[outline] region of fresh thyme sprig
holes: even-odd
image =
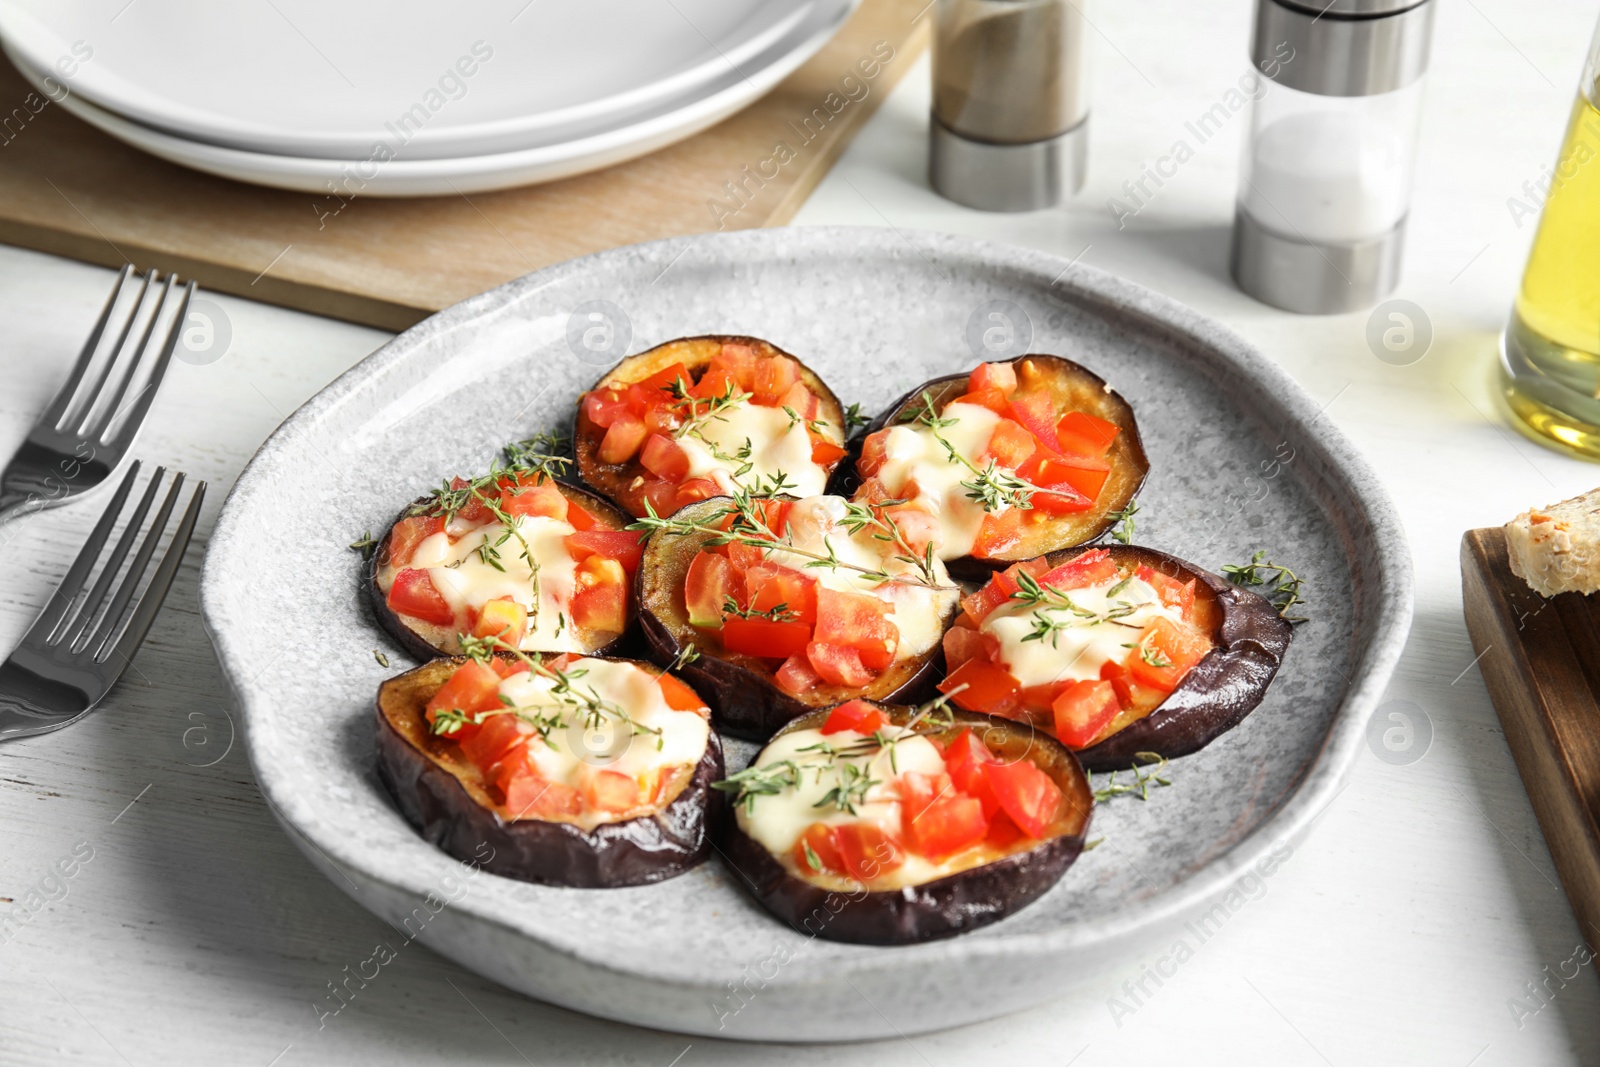
[[[956,424],[958,420],[954,418],[941,417],[929,392],[924,391],[919,395],[920,409],[903,415],[901,421],[909,422],[936,430]]]
[[[780,603],[764,610],[742,608],[732,596],[724,596],[723,611],[725,616],[731,615],[744,619],[763,619],[780,623],[796,621],[800,618],[799,613],[790,609],[787,603]]]
[[[1033,617],[1033,630],[1023,637],[1023,641],[1048,639],[1053,647],[1058,647],[1059,633],[1079,626],[1111,624],[1137,629],[1142,627],[1121,620],[1134,613],[1141,606],[1115,598],[1129,583],[1132,575],[1115,584],[1106,597],[1116,605],[1103,612],[1096,612],[1075,603],[1066,592],[1050,585],[1042,585],[1026,571],[1018,571],[1015,579],[1019,587],[1009,598],[1036,607]],[[1056,612],[1068,612],[1073,618],[1063,618]]]
[[[672,672],[701,658],[701,654],[696,648],[692,640],[682,648],[671,663],[666,667],[667,672]]]
[[[721,396],[702,398],[693,396],[687,383],[680,377],[668,388],[676,402],[675,406],[685,417],[685,422],[674,431],[674,436],[680,438],[691,435],[699,437],[704,426],[711,421],[726,421],[725,412],[751,399],[754,394],[739,391],[733,382],[728,382]],[[704,411],[699,410],[701,404],[707,405]]]
[[[864,427],[870,423],[870,418],[862,414],[859,403],[852,403],[844,410],[844,435],[848,439],[856,429]]]
[[[1154,752],[1138,752],[1129,771],[1133,776],[1134,781],[1126,783],[1118,780],[1118,772],[1112,772],[1105,786],[1094,791],[1093,798],[1096,803],[1107,801],[1118,796],[1136,794],[1141,801],[1148,801],[1151,788],[1172,786],[1172,781],[1166,775],[1169,760]]]
[[[483,499],[486,492],[497,496],[500,481],[508,478],[516,484],[537,484],[558,478],[573,461],[570,457],[562,454],[566,446],[566,440],[554,434],[538,433],[526,439],[505,445],[502,450],[506,462],[495,461],[488,473],[470,480],[445,481],[426,498],[408,509],[407,516],[440,515],[448,522],[474,499]]]
[[[380,540],[372,537],[370,530],[365,530],[359,539],[351,543],[348,547],[352,550],[360,552],[363,560],[369,560]]]
[[[1111,536],[1121,544],[1131,544],[1136,528],[1136,523],[1134,517],[1140,509],[1136,499],[1131,499],[1125,507],[1115,512],[1110,513],[1107,517],[1112,523]]]
[[[1255,551],[1249,564],[1222,566],[1223,574],[1233,583],[1243,586],[1264,586],[1262,593],[1274,606],[1282,618],[1293,624],[1307,621],[1305,617],[1288,615],[1289,610],[1306,601],[1301,592],[1305,580],[1285,566],[1279,565],[1266,558],[1266,549]]]
[[[796,425],[804,424],[807,429],[820,435],[824,434],[829,423],[820,419],[806,419],[788,405],[784,405],[781,409],[790,419],[789,429],[793,429]]]
[[[922,553],[917,553],[888,508],[907,502],[903,500],[885,500],[869,506],[853,502],[846,503],[846,514],[839,524],[853,535],[867,529],[874,529],[873,539],[889,543],[901,551],[892,558],[917,568],[926,583],[932,584],[937,581],[934,563],[934,547],[931,540],[925,545]]]
[[[506,569],[500,560],[498,548],[514,536],[521,547],[521,554],[529,567],[532,599],[529,611],[530,619],[537,620],[541,606],[540,583],[540,564],[530,545],[522,533],[515,519],[502,508],[497,499],[492,499],[473,489],[473,496],[487,507],[495,518],[504,528],[504,533],[491,545],[486,535],[477,550],[483,562],[504,573]]]

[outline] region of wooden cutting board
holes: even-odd
[[[715,127],[641,159],[563,181],[494,193],[410,200],[346,199],[269,189],[212,177],[144,155],[46,103],[35,115],[23,107],[0,124],[0,241],[114,267],[129,261],[196,279],[202,287],[392,330],[402,329],[438,310],[545,265],[611,247],[690,233],[780,225],[789,220],[856,132],[926,46],[931,5],[927,0],[865,0],[834,39],[768,95]],[[0,55],[0,100],[23,103],[32,89]]]
[[[1470,530],[1464,535],[1461,558],[1465,618],[1482,673],[1584,939],[1592,945],[1600,938],[1600,595],[1541,597],[1511,572],[1502,528]]]

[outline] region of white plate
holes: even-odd
[[[5,0],[0,5],[0,33],[12,51],[40,71],[73,70],[65,84],[104,110],[170,135],[248,151],[319,158],[367,158],[376,142],[405,141],[410,159],[489,155],[519,150],[611,126],[748,65],[805,20],[813,0],[498,0],[491,4],[440,4],[431,0],[352,0],[331,4],[299,0],[201,5],[181,0]]]
[[[742,72],[728,72],[656,114],[574,139],[506,153],[439,159],[412,159],[405,148],[397,158],[326,159],[252,152],[177,137],[104,110],[74,91],[55,99],[59,106],[106,133],[165,160],[234,180],[320,194],[336,192],[343,196],[414,197],[478,192],[550,181],[616,164],[680,141],[747,106],[811,57],[837,32],[861,0],[819,0],[790,34],[747,62]],[[7,45],[4,49],[26,79],[46,92],[45,75]]]
[[[1236,884],[1253,898],[1340,788],[1400,654],[1411,615],[1410,554],[1396,516],[1375,476],[1313,400],[1270,360],[1227,329],[1155,293],[1056,256],[947,236],[864,229],[778,228],[690,237],[619,249],[548,268],[459,304],[415,326],[336,380],[282,424],[239,477],[211,537],[199,590],[206,623],[242,711],[243,737],[262,792],[299,847],[342,890],[433,949],[515,989],[581,1011],[652,1027],[729,1037],[809,1041],[896,1036],[990,1017],[1046,1001],[1072,983],[1105,981],[1171,949],[1188,919],[1211,931],[1246,899]],[[348,543],[444,476],[486,469],[497,443],[539,430],[570,430],[576,400],[619,355],[692,333],[756,334],[801,357],[844,400],[874,413],[914,384],[1008,353],[983,348],[986,327],[997,314],[1032,351],[1066,354],[1104,377],[1133,405],[1150,462],[1135,540],[1217,570],[1262,548],[1306,579],[1307,611],[1263,704],[1236,729],[1171,767],[1172,787],[1096,805],[1090,836],[1105,838],[1038,901],[991,927],[943,941],[888,949],[828,942],[794,931],[755,904],[720,858],[656,886],[572,891],[468,871],[408,826],[374,775],[374,694],[380,681],[409,666],[373,620]],[[616,350],[598,353],[582,342],[598,316],[609,323]],[[729,746],[730,770],[749,757],[752,746]],[[917,1063],[896,1046],[886,1058]]]

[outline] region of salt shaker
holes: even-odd
[[[1428,0],[1278,0],[1257,0],[1251,53],[1253,64],[1269,79],[1254,104],[1241,172],[1232,244],[1232,274],[1242,289],[1258,300],[1295,313],[1328,314],[1369,307],[1392,291],[1398,281],[1416,150],[1423,78],[1427,68],[1434,4]]]
[[[933,112],[930,123],[930,181],[940,195],[967,206],[990,211],[1028,211],[1052,206],[1082,187],[1086,170],[1088,99],[1086,22],[1080,5],[1088,0],[937,0],[933,69]]]

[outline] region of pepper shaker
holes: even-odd
[[[1055,205],[1082,186],[1086,174],[1088,99],[1086,22],[1076,0],[937,0],[929,170],[932,187],[947,199],[982,210],[1011,212],[1035,210]]]
[[[1237,199],[1231,262],[1233,276],[1245,293],[1274,306],[1297,313],[1328,314],[1367,308],[1391,292],[1398,281],[1414,166],[1423,81],[1427,66],[1434,4],[1428,0],[1296,0],[1257,0],[1251,53],[1253,63],[1269,80],[1254,104]]]

